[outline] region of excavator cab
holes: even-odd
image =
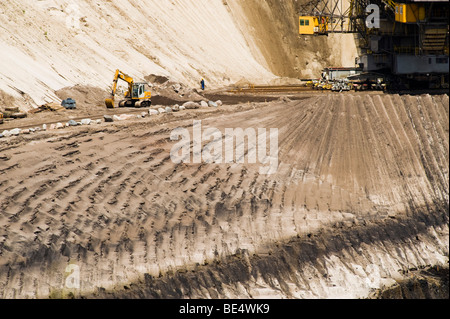
[[[132,93],[132,98],[139,98],[140,94],[143,89],[143,85],[139,84],[133,84]]]
[[[329,25],[329,18],[327,17],[305,16],[300,16],[299,19],[299,34],[302,35],[312,35],[327,34]]]
[[[299,34],[306,35],[312,35],[316,33],[317,33],[318,29],[317,28],[317,19],[316,17],[308,16],[300,16],[299,19]]]
[[[145,98],[146,88],[147,90],[148,85],[145,83],[135,83],[133,84],[132,93],[132,98],[138,99],[143,98]]]

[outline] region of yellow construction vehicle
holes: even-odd
[[[299,18],[299,34],[306,35],[322,34],[326,34],[329,29],[329,18],[327,17],[302,16],[301,16]]]
[[[148,84],[144,82],[139,83],[135,83],[132,77],[129,76],[117,69],[114,77],[112,89],[111,93],[111,97],[106,99],[105,102],[107,108],[115,108],[115,95],[116,93],[118,80],[120,79],[128,83],[128,90],[125,92],[124,97],[118,104],[119,107],[150,107],[151,103],[151,92],[147,89],[149,89]]]
[[[448,0],[343,0],[305,0],[299,11],[299,34],[301,39],[308,35],[328,35],[334,33],[355,33],[355,43],[359,53],[354,63],[360,74],[347,76],[362,83],[361,88],[367,87],[392,90],[407,90],[440,89],[446,94],[449,86],[449,15]],[[382,82],[377,81],[381,78]]]

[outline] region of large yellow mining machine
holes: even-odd
[[[449,89],[449,0],[311,0],[301,7],[299,15],[299,35],[327,35],[331,33],[354,33],[358,51],[358,56],[355,62],[362,72],[353,78],[363,80],[383,76],[389,88],[394,90],[401,89]]]
[[[148,84],[144,82],[139,83],[135,83],[133,78],[119,70],[116,70],[115,75],[113,80],[113,84],[110,98],[105,99],[105,103],[107,108],[115,108],[115,96],[117,88],[118,80],[120,79],[128,83],[128,90],[124,94],[124,98],[118,104],[119,107],[150,107],[151,103],[151,93],[149,90]]]

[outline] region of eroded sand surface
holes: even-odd
[[[355,298],[368,296],[371,290],[404,278],[408,269],[435,265],[448,266],[448,198],[449,104],[448,95],[399,96],[399,95],[351,93],[342,95],[322,94],[298,101],[242,104],[215,109],[193,110],[127,122],[65,129],[3,139],[0,148],[0,298],[66,296],[70,292],[78,296],[228,298],[325,298],[332,297]],[[279,128],[279,165],[276,175],[260,175],[258,164],[174,164],[169,157],[174,142],[170,140],[170,132],[179,126],[192,130],[193,119],[200,120],[205,128]],[[64,287],[69,263],[80,267],[81,289],[69,290]]]

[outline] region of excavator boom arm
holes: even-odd
[[[114,108],[114,104],[115,94],[116,93],[118,80],[120,79],[128,83],[128,90],[127,94],[131,96],[132,89],[134,82],[133,78],[129,76],[121,71],[117,69],[114,76],[112,89],[111,93],[111,97],[105,100],[106,106],[109,108]]]
[[[134,82],[133,78],[118,70],[117,69],[113,80],[113,85],[111,95],[114,96],[116,92],[118,80],[120,79],[128,83],[129,88],[129,92],[131,92],[132,87],[134,83]]]

